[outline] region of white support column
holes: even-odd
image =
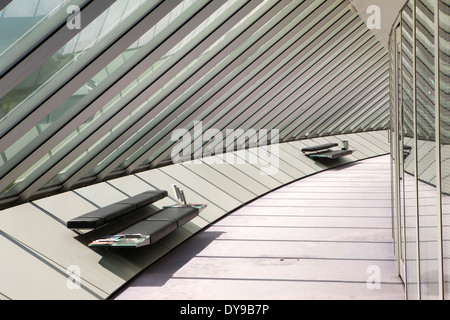
[[[435,69],[434,67],[435,83],[435,121],[436,163],[436,180],[437,200],[438,228],[438,248],[439,294],[440,299],[444,299],[443,250],[442,209],[441,186],[441,155],[440,132],[440,94],[439,62],[439,0],[435,0],[434,3],[435,8],[434,17],[434,61]]]
[[[415,193],[415,202],[416,224],[416,235],[417,265],[417,281],[418,299],[421,300],[421,291],[420,268],[420,235],[419,228],[420,224],[419,213],[419,205],[418,201],[419,197],[418,192],[418,158],[417,127],[417,95],[416,88],[417,84],[416,71],[416,1],[412,0],[412,21],[413,43],[412,48],[413,58],[413,96],[414,138],[414,146],[413,150],[414,154],[414,165]]]

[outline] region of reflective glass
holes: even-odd
[[[125,27],[130,25],[135,21],[129,17],[134,13],[138,16],[140,6],[148,2],[144,0],[121,0],[115,2],[106,10],[79,33],[62,47],[49,59],[40,66],[24,80],[2,98],[0,100],[0,105],[3,105],[4,112],[0,115],[0,128],[6,130],[35,108],[50,95],[53,91],[70,78],[114,40],[118,33]]]
[[[161,122],[165,122],[168,118],[173,122],[179,121],[182,117],[169,118],[172,114],[173,112],[177,112],[181,115],[188,115],[195,109],[190,105],[181,112],[179,108],[182,103],[210,80],[225,63],[229,63],[236,55],[233,51],[233,55],[227,57],[219,63],[220,65],[213,68],[202,75],[200,79],[191,85],[189,89],[181,93],[181,95],[168,100],[173,101],[156,117],[156,121],[148,124],[130,137],[122,146],[109,156],[91,171],[91,174],[97,173],[113,160],[130,147],[134,145],[138,139],[142,139],[143,135],[147,133],[157,125],[160,126]],[[212,57],[221,50],[238,34],[247,28],[249,24],[253,22],[271,5],[271,1],[266,0],[243,19],[206,50],[203,52],[202,56],[197,59],[186,68],[180,72],[179,76],[189,71],[190,72],[199,66]],[[135,159],[138,154],[142,154],[139,151],[145,152],[151,145],[156,143],[161,139],[167,139],[170,135],[172,127],[168,126],[162,127],[157,133],[148,140],[144,141],[138,151],[133,157]]]
[[[418,0],[417,4],[416,19],[416,66],[417,118],[418,126],[417,130],[418,142],[418,173],[419,185],[418,189],[419,233],[421,295],[421,299],[439,299],[439,284],[438,247],[438,228],[436,180],[436,176],[435,107],[435,81],[434,75],[435,71],[434,58],[434,0]]]
[[[3,157],[7,162],[2,169],[5,173],[13,168],[21,161],[36,147],[51,137],[60,128],[65,126],[69,121],[73,121],[84,117],[86,122],[91,123],[101,115],[104,115],[108,107],[104,107],[95,114],[95,110],[85,109],[88,105],[110,86],[127,72],[131,66],[141,59],[147,54],[153,50],[157,43],[163,41],[164,37],[158,38],[162,30],[169,32],[178,26],[175,24],[173,28],[168,28],[164,29],[161,25],[166,26],[179,16],[179,10],[175,10],[171,14],[163,18],[157,25],[152,28],[126,50],[118,56],[102,70],[45,118],[32,129],[25,134],[3,153]],[[144,12],[153,8],[157,0],[152,0],[145,3],[140,8]],[[76,136],[81,136],[83,126],[81,126],[75,135],[63,142],[64,146]],[[52,150],[49,155],[55,156],[55,150]],[[193,0],[184,2],[191,4]],[[61,150],[60,146],[55,149]]]
[[[333,7],[331,4],[327,10],[332,10],[324,21],[320,15],[311,23],[316,26],[314,34],[308,32],[306,37],[299,42],[298,49],[287,58],[294,60],[293,66],[289,71],[272,81],[284,84],[270,97],[264,96],[263,102],[258,102],[258,112],[248,109],[251,112],[256,114],[249,119],[235,117],[233,124],[239,121],[235,126],[248,128],[276,128],[282,132],[281,139],[291,134],[298,124],[298,121],[292,121],[295,117],[294,113],[299,111],[302,107],[309,106],[308,99],[314,96],[317,106],[302,113],[301,119],[306,121],[311,113],[319,118],[319,105],[324,109],[325,102],[320,102],[325,94],[330,92],[322,89],[332,90],[331,86],[324,85],[319,79],[322,70],[327,69],[333,72],[340,55],[349,47],[344,44],[345,39],[358,29],[358,24],[354,24],[354,18],[346,8]],[[276,103],[272,98],[278,93],[277,99],[279,103],[277,107],[278,117],[267,116],[272,109],[265,106]],[[337,49],[334,45],[338,43],[342,44]],[[321,89],[324,95],[320,95]],[[346,59],[350,55],[345,55]]]
[[[152,37],[148,36],[140,41],[142,50],[137,50],[137,43],[133,44],[130,49],[124,52],[115,59],[106,67],[68,99],[45,118],[35,127],[24,135],[2,154],[5,164],[2,168],[2,175],[10,170],[40,143],[49,138],[59,128],[75,116],[104,89],[108,81],[118,77],[126,71],[127,61],[133,53],[140,52],[134,57],[138,60],[149,47],[144,47]],[[125,30],[135,23],[137,19],[153,8],[158,0],[122,0],[117,2],[95,20],[61,49],[59,53],[66,52],[64,56],[76,56],[62,69],[61,73],[75,72],[80,63],[87,62],[86,57],[91,50],[97,52],[113,41],[119,32]],[[10,185],[2,194],[9,190],[8,195],[13,194],[24,188],[25,184],[18,186],[18,182],[24,182],[26,177],[32,180],[31,174],[36,177],[40,175],[39,168],[43,165],[51,163],[49,160],[55,161],[56,157],[66,142],[83,131],[86,124],[91,122],[96,116],[90,116],[80,128],[33,165]],[[51,85],[56,86],[55,79],[49,79],[49,90]],[[103,108],[97,114],[105,114]],[[22,102],[21,111],[25,108]],[[33,94],[29,100],[33,100]],[[31,180],[27,180],[28,184]]]
[[[244,105],[249,101],[256,102],[259,107],[263,108],[263,103],[261,97],[265,92],[282,80],[273,78],[274,73],[288,63],[290,59],[294,59],[295,63],[283,76],[294,70],[310,55],[296,57],[297,54],[306,48],[327,28],[323,25],[329,26],[333,23],[337,16],[343,15],[343,11],[336,9],[339,3],[326,3],[321,11],[316,9],[323,4],[316,1],[306,8],[291,22],[285,28],[285,30],[292,30],[296,28],[296,34],[288,39],[274,52],[272,51],[271,56],[267,55],[265,60],[253,60],[258,62],[251,67],[239,83],[234,84],[234,88],[229,90],[225,95],[214,101],[208,101],[202,108],[204,111],[197,117],[203,120],[204,130],[211,128],[239,127],[241,125],[234,123],[230,124],[231,121],[242,121],[246,118],[241,116],[246,109],[255,110],[248,105]],[[170,149],[166,149],[162,155],[156,154],[157,158],[156,162],[166,160],[170,153]],[[280,57],[285,53],[286,50],[290,54],[284,57],[283,61]],[[192,130],[193,122],[188,124],[188,128]],[[146,162],[155,161],[154,157],[146,160]],[[271,48],[272,43],[268,43],[267,48]],[[313,34],[313,29],[315,32],[317,27],[317,34]],[[269,64],[271,68],[265,69]],[[245,98],[250,95],[251,99]],[[323,19],[326,15],[328,19]],[[299,41],[299,39],[304,39],[304,41]],[[232,101],[229,96],[233,97]],[[252,93],[256,93],[255,97]],[[279,39],[275,37],[272,39]]]
[[[448,280],[450,276],[450,246],[449,242],[450,238],[450,0],[439,0],[439,79],[440,119],[441,166],[441,192],[442,208],[443,230],[443,245],[444,277],[444,298],[450,301],[450,283]]]
[[[188,35],[179,42],[165,54],[150,68],[143,73],[137,80],[132,83],[113,100],[115,109],[121,108],[128,98],[130,102],[134,98],[150,85],[154,85],[154,81],[163,75],[188,52],[198,44],[208,33],[219,25],[235,12],[239,5],[236,1],[229,1],[217,10],[214,15],[205,20]],[[50,184],[58,184],[66,180],[95,155],[103,150],[111,141],[115,141],[121,134],[147,114],[158,101],[176,88],[183,79],[184,73],[188,70],[193,70],[194,61],[161,86],[156,88],[152,95],[137,107],[132,109],[131,113],[123,119],[93,146],[81,156],[76,159],[50,182]],[[144,125],[151,126],[157,121],[156,116]],[[201,57],[196,60],[200,60],[205,57]],[[102,161],[102,165],[107,162]],[[179,43],[183,43],[182,47]]]
[[[390,105],[390,130],[389,134],[390,150],[390,160],[391,182],[391,218],[392,216],[391,224],[392,230],[393,252],[395,258],[397,272],[399,271],[398,235],[397,210],[397,188],[396,179],[397,159],[395,147],[396,147],[395,142],[397,138],[396,115],[396,105],[395,103],[397,94],[396,91],[396,33],[393,28],[389,41],[389,59]]]
[[[401,23],[402,31],[401,37],[402,45],[401,49],[402,63],[401,69],[403,82],[401,86],[402,90],[403,128],[403,146],[401,146],[400,156],[403,157],[403,167],[404,171],[403,176],[405,219],[405,228],[406,246],[405,255],[407,272],[406,275],[407,287],[406,285],[408,299],[415,300],[419,298],[418,294],[417,239],[416,217],[415,168],[414,132],[414,121],[413,70],[413,59],[412,8],[411,0],[402,12],[402,19]]]
[[[73,0],[69,1],[53,0],[14,0],[0,12],[0,74],[18,58],[24,54],[34,46],[37,40],[44,38],[57,27],[71,16],[72,11],[68,10],[73,4],[81,8],[88,0]],[[0,119],[7,111],[5,105],[0,105]]]
[[[279,49],[278,53],[274,53],[267,60],[257,64],[254,63],[258,58],[269,50],[276,42],[279,38],[275,36],[262,44],[257,46],[257,50],[241,64],[237,67],[218,80],[200,99],[194,100],[188,99],[189,103],[182,101],[177,103],[183,103],[190,108],[180,112],[178,117],[174,119],[169,125],[162,127],[155,136],[136,152],[125,160],[120,166],[120,168],[127,167],[138,159],[145,164],[160,156],[165,159],[170,156],[170,150],[169,146],[175,142],[164,140],[163,142],[160,137],[170,135],[171,131],[182,126],[189,130],[192,129],[195,119],[206,119],[207,122],[213,117],[219,118],[229,116],[232,112],[235,102],[227,104],[222,107],[219,106],[225,99],[234,93],[232,88],[223,95],[225,96],[215,97],[218,89],[223,93],[230,82],[235,79],[238,75],[243,77],[242,84],[237,84],[235,90],[251,79],[263,69],[275,57],[282,53],[283,49]],[[252,43],[261,37],[272,28],[293,8],[290,5],[285,12],[283,9],[283,15],[278,15],[268,23],[266,24],[253,36],[230,55],[231,60],[239,56],[240,52],[245,52],[248,46],[256,46]],[[291,22],[282,29],[287,32],[313,12],[322,2],[316,1],[309,6],[305,6],[303,11]],[[217,67],[208,74],[211,79],[211,73],[215,74],[222,66],[226,66],[230,60],[226,59]],[[289,43],[282,48],[286,48],[302,35],[300,31],[295,37],[289,39]],[[151,158],[140,158],[149,153],[149,150],[153,152]],[[240,73],[244,68],[247,68],[250,72]],[[258,83],[264,83],[266,76],[258,81]],[[177,104],[173,105],[176,109]],[[297,49],[301,50],[302,46]]]

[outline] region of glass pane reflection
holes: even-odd
[[[450,0],[441,0],[439,3],[439,79],[440,119],[440,132],[441,154],[441,190],[443,231],[443,257],[444,279],[444,299],[450,299],[450,283],[448,279],[450,272],[450,247],[449,243],[450,237],[450,148]]]
[[[419,232],[420,238],[419,247],[421,290],[421,299],[438,299],[439,293],[438,242],[437,244],[438,228],[436,178],[435,105],[434,93],[435,89],[434,76],[435,69],[434,62],[434,1],[421,0],[417,2],[416,31],[416,42],[417,112],[418,130],[418,178],[420,183],[418,188]]]

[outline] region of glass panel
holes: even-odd
[[[416,19],[416,52],[417,102],[417,118],[418,126],[417,130],[418,140],[418,177],[419,181],[418,192],[419,218],[420,250],[420,265],[421,299],[439,299],[438,246],[437,240],[438,232],[437,202],[436,181],[435,119],[434,74],[435,70],[434,61],[434,0],[418,0],[417,4]]]
[[[172,130],[186,125],[186,129],[192,129],[195,119],[210,119],[212,115],[216,115],[219,109],[222,109],[219,118],[225,116],[230,115],[235,105],[234,103],[227,104],[223,107],[219,106],[225,99],[235,92],[230,89],[223,97],[217,98],[212,98],[219,88],[224,88],[241,70],[246,68],[273,46],[279,38],[273,37],[257,49],[246,61],[224,77],[201,98],[188,104],[184,101],[178,101],[174,106],[174,111],[181,102],[190,107],[182,113],[168,125],[163,128],[149,141],[134,154],[126,159],[120,166],[120,168],[127,167],[152,147],[155,152],[150,159],[145,160],[145,164],[152,160],[163,152],[168,152],[168,157],[170,160],[170,149],[168,146],[175,144],[173,141],[161,142],[162,137],[170,135]],[[244,51],[272,28],[284,17],[280,14],[266,24],[253,36],[249,40],[244,42],[230,57],[233,58],[239,56],[240,52]],[[290,30],[293,28],[321,5],[321,1],[313,1],[315,2],[303,10],[299,15],[284,28]],[[250,69],[245,73],[246,79],[243,83],[261,71],[271,60],[269,59]],[[214,68],[208,75],[213,78],[216,75],[218,70],[230,63],[230,59],[225,59],[219,64],[218,68]],[[298,39],[303,33],[299,32],[296,37],[289,39],[289,43],[285,44],[285,48],[294,41]],[[309,42],[304,42],[301,47],[296,47],[300,51]],[[286,10],[282,15],[287,15],[292,8]],[[260,79],[260,83],[266,82],[266,77]],[[276,53],[270,58],[277,57],[281,54]],[[187,118],[192,121],[182,121]],[[293,2],[291,5],[298,5]],[[281,48],[279,52],[284,52]],[[236,87],[243,86],[238,84]],[[161,148],[162,143],[165,147]],[[203,79],[208,80],[208,78]]]
[[[440,131],[441,153],[441,175],[443,230],[444,292],[444,298],[450,300],[450,284],[449,280],[450,274],[450,191],[450,0],[441,0],[439,4],[439,75],[440,81],[439,85],[440,89],[439,95],[440,101]]]
[[[401,46],[401,33],[399,33],[399,39],[397,45],[397,55],[396,59],[397,67],[397,88],[398,98],[397,96],[398,104],[398,146],[399,150],[397,162],[399,167],[399,194],[398,192],[399,200],[399,212],[400,222],[399,226],[400,230],[400,253],[401,261],[403,262],[405,257],[403,247],[405,239],[403,238],[404,232],[404,226],[403,222],[404,216],[404,209],[403,180],[403,160],[401,155],[403,148],[402,146],[403,142],[403,117],[402,88],[403,84],[402,71],[402,64],[401,57],[402,59]]]
[[[52,136],[62,127],[70,121],[81,118],[88,119],[87,123],[92,123],[101,115],[105,116],[105,113],[109,105],[97,112],[83,109],[87,106],[116,81],[126,74],[132,66],[143,58],[165,39],[165,37],[176,29],[185,22],[185,19],[179,19],[180,13],[185,9],[190,7],[195,0],[186,0],[168,15],[162,19],[152,28],[109,64],[95,76],[39,123],[35,127],[25,134],[2,154],[3,158],[7,161],[2,169],[5,173],[12,169],[21,161],[38,145],[40,145]],[[145,5],[141,7],[141,10],[150,10],[157,1],[148,1]],[[80,127],[76,134],[65,140],[64,144],[76,137],[82,138],[82,127]],[[55,150],[59,150],[62,148],[56,148],[47,156],[56,159]],[[116,108],[111,114],[117,112]]]
[[[4,112],[0,116],[0,125],[4,131],[9,128],[24,116],[34,109],[52,93],[57,88],[63,83],[68,80],[95,57],[99,53],[114,41],[118,33],[131,26],[134,21],[143,13],[138,10],[144,3],[152,3],[144,0],[123,0],[114,2],[111,7],[106,10],[78,34],[61,48],[56,53],[1,99],[0,103],[3,107]]]
[[[309,93],[321,87],[316,77],[327,64],[331,64],[335,57],[345,49],[345,45],[336,49],[333,45],[334,41],[339,42],[346,36],[339,33],[351,23],[348,17],[344,20],[347,10],[340,7],[338,2],[325,3],[326,7],[321,10],[315,10],[320,3],[316,2],[307,9],[313,11],[312,15],[305,16],[306,10],[298,17],[299,25],[303,25],[302,30],[286,42],[286,47],[290,49],[287,45],[291,46],[293,41],[303,40],[292,46],[297,47],[282,61],[275,60],[280,65],[272,72],[251,75],[259,81],[246,90],[245,95],[252,91],[260,92],[257,98],[251,100],[252,104],[243,105],[240,98],[222,108],[207,125],[206,129],[212,127],[225,127],[229,126],[255,128],[255,123],[258,119],[256,111],[260,109],[270,111],[273,107],[273,100],[268,102],[266,92],[278,83],[283,83],[285,77],[291,81],[283,85],[285,90],[280,89],[276,91],[278,103],[284,102],[284,107],[296,104],[297,106],[303,103],[307,104],[307,98],[300,98],[301,103],[296,100],[303,93]],[[273,73],[284,64],[288,64],[289,59],[295,61],[286,73],[274,80]],[[277,127],[282,131],[286,129],[287,124],[281,125],[282,120],[286,119],[287,112],[282,111],[281,107],[278,107],[280,119]],[[241,116],[247,109],[255,116],[248,121],[246,117]],[[271,109],[263,106],[268,104],[272,104]],[[273,54],[277,56],[281,55],[282,51]],[[350,34],[353,29],[345,31]],[[287,84],[295,84],[294,88]],[[291,115],[288,119],[297,117]],[[340,20],[340,24],[334,24]],[[329,48],[335,49],[330,52]],[[308,87],[303,89],[302,85]],[[327,46],[322,45],[327,42]]]
[[[67,20],[72,13],[67,7],[74,5],[82,7],[88,0],[73,0],[69,1],[53,0],[14,0],[0,12],[0,73],[2,73],[6,67],[10,66],[19,57],[25,54],[35,45],[37,41],[44,38],[63,22]],[[0,103],[0,119],[6,111],[2,108]]]
[[[201,40],[210,29],[202,25],[189,35],[186,39],[192,39],[177,51],[171,50],[171,55],[166,54],[150,68],[106,105],[43,158],[19,178],[15,182],[4,196],[12,195],[24,189],[44,172],[50,168],[81,142],[88,137],[119,111],[138,94],[150,84],[157,79]],[[73,174],[78,168],[95,155],[95,151],[105,147],[112,140],[126,128],[148,111],[150,107],[147,103],[144,103],[136,109],[125,119],[114,128],[110,129],[108,134],[91,146],[53,179],[52,183],[57,184]],[[177,8],[168,20],[157,26],[137,41],[142,44],[154,33],[166,33],[170,35],[174,32],[194,14],[204,5],[206,1],[197,1],[198,8],[188,12],[186,6],[192,6],[193,1],[189,0],[182,6]],[[207,23],[218,25],[241,5],[235,1],[234,8],[218,19],[209,19]],[[149,47],[145,47],[139,52],[141,56],[149,51]],[[170,90],[164,87],[156,93],[164,94],[163,89]],[[224,7],[229,8],[232,3],[228,2]],[[175,18],[182,15],[182,19]]]
[[[406,242],[406,265],[407,271],[406,275],[407,289],[407,295],[408,299],[418,300],[418,291],[417,245],[416,211],[415,176],[415,165],[414,134],[413,75],[413,53],[412,16],[412,5],[410,0],[402,14],[402,74],[403,82],[402,86],[403,108],[403,147],[402,154],[404,161],[403,167],[405,220]]]
[[[170,101],[173,101],[166,109],[155,117],[155,121],[148,124],[130,137],[124,144],[93,169],[90,174],[96,174],[112,161],[133,145],[147,133],[154,128],[155,124],[158,125],[170,116],[173,112],[177,112],[181,104],[190,96],[195,93],[198,89],[207,83],[223,66],[232,61],[238,51],[236,50],[233,54],[228,56],[215,67],[210,70],[199,80],[181,95]],[[272,1],[266,1],[263,2],[229,31],[211,46],[194,62],[187,68],[183,70],[180,74],[184,73],[191,69],[197,64],[208,59],[219,51],[245,29],[265,12],[269,7],[273,5]],[[144,151],[148,150],[149,146],[156,143],[161,139],[167,139],[170,135],[173,127],[166,126],[147,141],[139,150]],[[183,114],[189,115],[192,111],[194,107],[190,106],[183,110]],[[173,118],[173,121],[178,121],[184,117]],[[134,158],[141,153],[136,153],[133,158]],[[268,24],[263,29],[268,29]],[[255,38],[259,37],[255,33]],[[255,40],[249,39],[247,42]],[[263,28],[257,31],[259,33]]]
[[[84,107],[97,97],[116,79],[122,76],[129,68],[130,60],[136,62],[149,52],[153,44],[152,40],[156,34],[154,27],[149,32],[120,55],[68,99],[45,118],[36,126],[25,134],[0,156],[6,162],[2,168],[2,174],[6,173],[29,154],[35,147],[49,138],[60,128],[82,111]],[[88,35],[79,35],[73,39],[61,49],[76,52],[85,47],[98,51],[104,46],[111,43],[119,30],[125,30],[135,23],[136,19],[140,18],[155,6],[157,0],[123,0],[118,2],[94,21],[94,25],[86,28]],[[3,196],[13,194],[24,188],[26,184],[16,185],[28,178],[27,183],[31,183],[33,178],[40,175],[42,171],[36,170],[43,165],[48,165],[57,159],[58,152],[62,152],[62,146],[68,141],[82,132],[85,125],[83,125],[75,132],[43,158],[36,163],[17,179],[6,189],[0,192]],[[75,73],[78,63],[90,52],[85,50],[81,53],[77,53],[79,57],[78,61],[72,60],[67,67]],[[104,108],[88,119],[85,124],[90,123],[97,117],[104,114]],[[85,45],[81,43],[81,38],[89,40]],[[92,30],[96,29],[101,30],[92,35]],[[120,27],[116,26],[120,22]],[[33,172],[33,177],[29,175]],[[89,34],[93,37],[88,38]],[[50,78],[49,82],[54,80]]]
[[[399,256],[397,250],[398,244],[397,238],[396,207],[396,187],[395,183],[396,171],[396,160],[394,147],[395,147],[396,126],[395,123],[395,99],[396,95],[395,78],[395,32],[393,32],[389,40],[389,76],[390,108],[390,124],[389,122],[390,130],[389,134],[390,148],[390,161],[391,183],[391,206],[392,230],[393,252],[395,257]]]
[[[124,100],[128,99],[132,100],[145,89],[150,85],[154,86],[154,81],[160,77],[182,58],[212,31],[229,18],[242,5],[236,0],[229,1],[218,9],[215,13],[205,20],[187,36],[179,42],[162,57],[155,65],[144,72],[136,81],[131,84],[116,97],[114,101],[115,108],[122,108]],[[154,93],[136,108],[117,125],[113,128],[94,145],[81,156],[75,160],[56,177],[50,183],[51,185],[61,183],[67,179],[82,167],[91,158],[103,150],[111,141],[115,141],[121,134],[147,114],[161,99],[165,97],[181,83],[205,61],[213,56],[215,52],[208,52],[208,54],[201,55],[196,59],[180,71],[162,86],[155,89]],[[146,127],[154,125],[161,113],[147,123],[140,129],[138,133],[145,131]],[[111,160],[108,157],[108,161],[103,160],[96,169],[101,168]],[[162,118],[168,115],[163,113]]]
[[[359,63],[365,59],[361,57],[367,54],[368,50],[375,41],[370,44],[366,42],[363,51],[353,50],[370,38],[364,36],[365,30],[359,25],[354,23],[353,16],[347,22],[332,27],[324,33],[333,37],[331,40],[326,38],[327,48],[327,53],[324,48],[318,49],[311,49],[311,51],[317,50],[317,55],[311,64],[314,68],[305,67],[298,75],[304,85],[297,88],[296,93],[288,98],[284,104],[289,102],[289,106],[292,111],[284,113],[280,118],[273,121],[273,125],[283,132],[281,139],[292,136],[296,138],[310,137],[312,132],[326,120],[326,115],[337,109],[332,101],[337,99],[337,95],[332,92],[338,92],[350,100],[359,88],[351,87],[354,80],[364,74],[367,69],[371,68],[371,63]],[[353,26],[344,33],[339,34],[339,38],[333,34],[341,28],[346,27],[346,23]],[[325,78],[321,75],[328,72],[339,74],[334,78]],[[379,56],[372,57],[376,64]],[[333,41],[340,44],[333,48]],[[337,119],[342,117],[337,116],[332,118]],[[343,102],[341,106],[348,106]],[[348,39],[352,38],[351,44]],[[296,108],[292,109],[293,104]]]
[[[273,87],[277,83],[281,81],[282,77],[275,79],[271,78],[276,71],[284,65],[289,63],[289,59],[294,59],[295,63],[284,73],[284,77],[297,68],[308,58],[313,54],[308,54],[296,56],[300,52],[306,48],[337,19],[333,15],[342,14],[346,12],[337,10],[332,14],[331,13],[337,7],[339,3],[331,3],[321,11],[315,9],[322,4],[316,1],[297,16],[286,28],[297,28],[301,25],[302,30],[297,32],[296,36],[286,41],[280,49],[265,60],[251,68],[243,81],[238,83],[223,96],[218,99],[209,101],[199,108],[197,119],[203,119],[204,130],[211,128],[223,128],[228,125],[223,122],[234,120],[238,121],[242,111],[247,109],[241,107],[242,101],[248,101],[247,97],[254,92],[258,93],[258,97],[252,97],[251,101],[254,103],[260,99],[262,94]],[[170,149],[166,149],[161,156],[159,149],[153,156],[145,161],[145,163],[153,161],[158,157],[156,161],[160,161],[159,157],[170,158]],[[273,58],[279,66],[271,68],[270,72],[264,69],[269,63],[273,62]],[[290,53],[282,62],[278,57],[283,54],[285,50]],[[332,37],[341,29],[338,28],[326,33]],[[186,128],[192,130],[194,120],[190,123],[186,124]],[[292,43],[300,39],[305,39],[297,45]],[[234,100],[230,99],[230,95],[236,97]],[[329,19],[322,20],[327,14]],[[317,31],[315,35],[312,34],[311,30]],[[300,82],[304,81],[306,77],[302,77]],[[239,125],[233,123],[233,127],[238,127]],[[296,48],[290,52],[291,46]],[[319,45],[314,49],[310,49],[312,53]],[[308,66],[314,65],[311,61]],[[259,108],[264,108],[260,103]],[[247,105],[246,108],[253,109]],[[319,30],[313,29],[315,26]],[[222,103],[227,99],[227,103]]]

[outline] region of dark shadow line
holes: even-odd
[[[129,198],[130,196],[131,198],[131,196],[119,188],[115,186],[108,181],[105,182],[105,183],[110,186],[124,195]]]
[[[72,190],[72,192],[84,200],[91,204],[96,208],[98,209],[101,207],[86,197],[82,195],[78,192],[76,190]]]
[[[369,218],[380,219],[378,218],[387,219],[392,219],[392,217],[390,216],[372,216],[344,215],[313,215],[309,214],[301,215],[294,214],[296,215],[282,214],[234,214],[229,217],[237,217],[241,216],[246,217],[283,217],[304,218],[345,218],[343,219],[350,218],[360,218],[364,219]]]
[[[67,227],[66,224],[66,222],[56,216],[45,209],[44,209],[38,205],[33,202],[31,202],[29,203],[38,209],[38,210],[42,211],[42,212],[50,217],[65,227]]]
[[[297,185],[285,186],[282,188],[337,188],[335,187],[344,188],[355,188],[362,189],[360,188],[368,189],[372,189],[376,190],[381,191],[380,189],[386,190],[390,190],[391,186],[390,184],[388,185],[380,185],[382,184],[376,185],[368,185],[370,184],[364,185],[347,185],[343,184],[329,185],[325,185],[318,183],[305,183],[301,185]]]
[[[342,227],[332,226],[334,227],[316,226],[273,226],[267,225],[269,226],[259,225],[221,225],[217,224],[219,225],[214,225],[214,227],[225,227],[246,228],[288,228],[303,229],[301,228],[310,229],[315,229],[313,228],[322,229],[361,229],[365,230],[369,229],[380,230],[392,230],[392,228],[388,227],[352,227],[346,226]]]
[[[270,194],[300,194],[302,195],[317,194],[317,192],[305,190],[300,190],[296,191],[294,190],[290,191],[284,190],[280,190],[272,193]],[[335,191],[331,191],[321,192],[321,194],[347,194],[350,192],[348,191],[341,191],[337,190]],[[386,191],[379,189],[381,190],[373,190],[369,192],[372,194],[386,194],[391,195],[391,191]],[[354,192],[352,191],[353,194],[357,193],[361,194],[365,194],[368,192]]]
[[[296,240],[280,239],[235,239],[229,238],[231,239],[216,239],[216,241],[233,241],[254,242],[287,242],[304,243],[302,242],[309,243],[349,243],[370,244],[392,244],[392,241],[373,241],[341,240],[304,240],[300,239]]]
[[[367,284],[367,281],[355,280],[348,280],[326,279],[284,279],[276,278],[278,279],[264,278],[229,278],[199,277],[189,277],[175,276],[171,279],[184,280],[208,280],[231,281],[258,281],[281,282],[301,282],[324,283],[333,283],[356,284]],[[379,284],[392,285],[402,285],[399,279],[399,282],[381,281],[380,280]]]
[[[280,205],[247,205],[247,207],[259,207],[266,208],[264,207],[282,208],[286,207],[303,208],[323,208],[344,209],[391,209],[391,207],[389,206],[382,206],[372,207],[374,206],[369,207],[349,206],[350,207],[342,206],[331,206],[333,205],[328,206],[324,206],[308,205],[310,206],[304,205],[300,205],[296,206],[292,205],[287,205],[284,204]],[[385,200],[388,201],[390,200]]]
[[[292,200],[313,201],[339,201],[343,200],[348,201],[390,201],[391,199],[384,198],[380,199],[370,198],[361,198],[357,199],[347,198],[332,199],[328,198],[324,199],[325,198],[313,198],[293,197],[266,197],[268,196],[258,199],[260,200]]]
[[[266,260],[264,259],[273,260],[295,260],[299,261],[304,260],[314,260],[337,261],[364,261],[389,262],[393,262],[396,260],[393,258],[351,258],[329,257],[306,257],[308,256],[301,257],[297,257],[275,256],[220,256],[202,255],[198,255],[194,257],[196,258],[219,259],[253,259]]]
[[[9,300],[14,300],[12,298],[5,294],[1,292],[0,293],[0,297],[3,297]],[[2,300],[1,298],[0,300]]]

